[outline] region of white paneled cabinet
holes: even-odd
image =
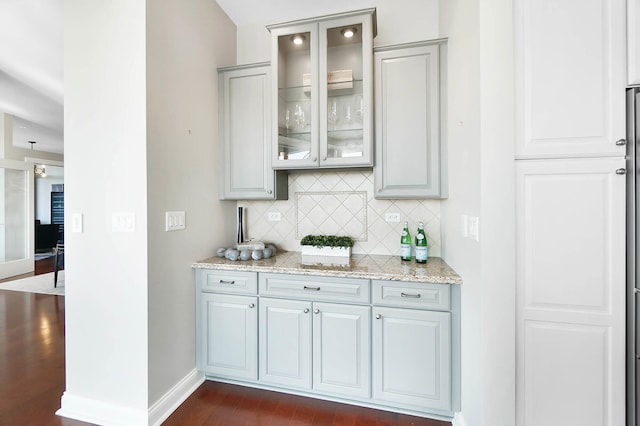
[[[287,199],[287,176],[282,172],[274,172],[272,168],[271,154],[271,69],[268,63],[230,67],[218,69],[219,81],[219,99],[220,179],[219,198],[224,199],[248,200],[263,199]]]
[[[515,0],[514,21],[516,72],[516,320],[516,424],[529,426],[574,425],[614,426],[625,423],[625,175],[625,89],[626,83],[625,0],[597,0],[578,3],[566,0]]]
[[[627,84],[636,86],[640,84],[640,0],[627,0],[627,33],[628,37],[627,42],[628,63]]]
[[[536,426],[559,425],[600,425],[611,426],[624,424],[625,410],[625,176],[615,173],[625,167],[625,158],[590,158],[586,159],[521,160],[516,166],[517,260],[517,366],[518,424]]]
[[[374,194],[376,198],[408,198],[413,199],[447,197],[445,145],[445,134],[441,125],[445,109],[446,43],[442,40],[433,42],[414,43],[376,48],[374,54],[375,94],[375,144],[376,160],[374,170]]]
[[[515,0],[514,4],[516,35],[516,100],[518,107],[516,117],[517,135],[515,155],[519,158],[606,156],[624,156],[626,147],[617,145],[616,141],[625,138],[625,103],[624,99],[625,75],[625,0],[598,0],[577,3],[569,0]]]

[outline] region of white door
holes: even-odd
[[[260,303],[259,334],[260,359],[259,377],[261,382],[307,389],[311,389],[311,302],[303,301],[261,298]]]
[[[313,303],[313,385],[314,389],[329,393],[367,398],[370,396],[370,307],[324,303]]]
[[[615,172],[625,167],[625,158],[594,158],[590,159],[527,160],[519,161],[516,168],[517,362],[517,425],[536,426],[612,426],[625,424],[625,178]]]
[[[34,271],[34,246],[33,242],[34,222],[33,191],[33,171],[30,163],[10,160],[0,160],[0,279],[27,273]]]
[[[625,0],[597,0],[585,1],[563,0],[514,0],[516,70],[516,124],[517,128],[516,153],[518,158],[593,156],[625,156],[625,147],[614,142],[625,138],[625,44]]]
[[[257,353],[257,296],[239,296],[222,294],[202,293],[201,298],[201,348],[199,368],[208,373],[219,376],[241,379],[257,380],[257,372],[258,366]]]
[[[447,312],[424,311],[409,309],[387,308],[374,307],[373,312],[372,339],[373,369],[373,398],[380,401],[389,401],[404,407],[422,410],[432,409],[451,410],[451,314]]]

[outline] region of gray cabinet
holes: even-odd
[[[274,172],[272,168],[271,155],[271,71],[268,63],[222,68],[218,69],[219,81],[219,113],[220,179],[219,198],[231,200],[287,199],[287,175],[283,172]]]
[[[196,336],[197,347],[196,358],[198,369],[206,373],[226,378],[256,381],[258,377],[258,319],[257,274],[249,272],[199,270],[196,274],[197,292],[196,312],[198,317]]]
[[[376,48],[374,52],[375,98],[375,139],[374,196],[380,199],[404,199],[442,198],[447,197],[444,119],[446,43],[443,39],[430,42],[414,43]]]
[[[372,99],[373,88],[372,75],[372,46],[376,31],[375,9],[362,10],[312,19],[268,26],[272,36],[273,100],[273,168],[278,169],[300,169],[362,167],[373,166],[372,133],[373,128]]]

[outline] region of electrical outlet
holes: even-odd
[[[398,213],[385,213],[385,221],[388,222],[400,222],[400,214]]]
[[[281,219],[281,213],[279,212],[268,212],[268,220],[271,221],[280,221]]]

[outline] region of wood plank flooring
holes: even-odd
[[[0,426],[51,426],[61,425],[66,426],[87,425],[85,423],[56,416],[55,411],[59,408],[60,398],[65,388],[64,353],[64,297],[58,296],[0,290]],[[238,425],[290,426],[321,425],[352,426],[381,425],[450,426],[450,423],[301,397],[207,381],[194,392],[163,424],[167,426],[180,425],[196,426],[215,425],[233,426]]]

